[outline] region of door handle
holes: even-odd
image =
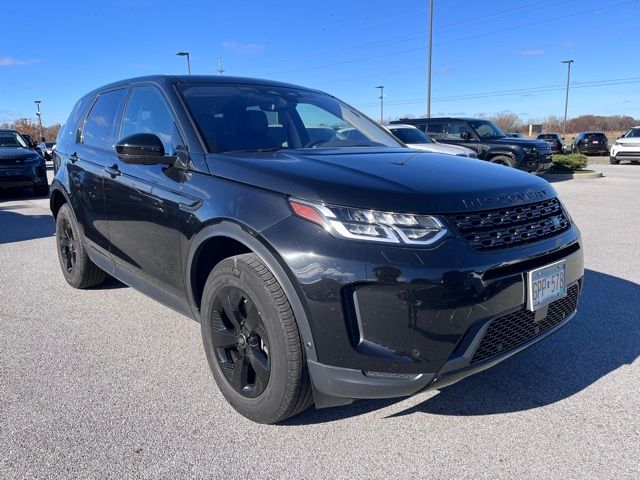
[[[121,171],[116,164],[113,165],[104,167],[104,171],[108,173],[113,178],[114,178],[122,173]]]
[[[74,163],[79,160],[79,158],[76,152],[75,152],[69,156],[69,160],[73,163]]]

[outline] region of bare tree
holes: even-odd
[[[34,139],[39,139],[40,136],[38,123],[33,120],[28,118],[21,118],[12,122],[11,128],[18,131],[18,132],[30,135]]]
[[[510,112],[501,112],[488,117],[499,128],[505,132],[511,132],[520,130],[522,125],[522,121],[520,117],[516,113]]]

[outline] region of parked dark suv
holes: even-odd
[[[608,140],[605,133],[601,132],[580,132],[575,138],[572,143],[572,152],[577,153],[581,153],[589,155],[609,155]]]
[[[19,132],[12,130],[0,129],[0,190],[5,189],[31,187],[36,196],[44,196],[49,193],[49,189],[44,159],[28,146],[27,142]]]
[[[509,137],[490,121],[481,119],[459,118],[440,118],[402,119],[390,123],[410,124],[417,127],[439,143],[445,143],[462,146],[475,150],[480,159],[530,172],[538,172],[548,169],[551,165],[551,150],[548,144],[542,141],[529,139]]]
[[[537,139],[547,142],[550,146],[552,153],[563,154],[565,149],[564,144],[564,138],[561,134],[557,133],[542,133],[537,136]]]
[[[157,76],[127,80],[102,87],[79,100],[59,136],[54,154],[58,166],[50,202],[56,222],[57,249],[63,275],[74,288],[97,287],[109,274],[200,323],[206,356],[221,392],[240,413],[257,422],[277,422],[316,404],[317,408],[345,404],[357,398],[384,398],[414,394],[428,388],[440,388],[501,361],[555,331],[574,315],[583,278],[582,237],[552,187],[539,177],[468,158],[418,152],[408,148],[366,116],[333,97],[319,91],[270,81],[216,76]]]

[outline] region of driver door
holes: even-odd
[[[473,150],[480,155],[482,145],[475,133],[466,122],[458,121],[452,121],[447,123],[442,140],[438,140],[445,143],[462,146]]]
[[[181,268],[181,255],[179,245],[179,231],[183,218],[180,210],[182,182],[185,172],[180,166],[154,165],[135,165],[122,162],[114,152],[105,182],[105,192],[111,254],[116,266],[126,276],[127,272],[177,297],[184,298],[184,283]],[[167,154],[185,155],[182,139],[177,129],[171,110],[160,91],[150,86],[138,86],[131,89],[124,111],[119,139],[138,133],[153,133],[160,138]]]

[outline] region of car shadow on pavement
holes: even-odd
[[[21,209],[15,206],[7,207],[0,206],[0,244],[17,242],[53,236],[55,232],[55,227],[52,215],[24,215],[15,210]]]
[[[584,290],[580,298],[578,315],[556,333],[525,351],[492,368],[443,389],[420,404],[388,416],[389,418],[418,413],[465,416],[470,415],[487,415],[521,411],[545,406],[575,395],[619,367],[630,364],[640,357],[640,310],[637,306],[640,295],[640,285],[629,281],[596,271],[586,270]],[[393,405],[403,399],[359,401],[347,406],[317,410],[311,409],[283,423],[283,425],[302,425],[328,422],[356,416]]]

